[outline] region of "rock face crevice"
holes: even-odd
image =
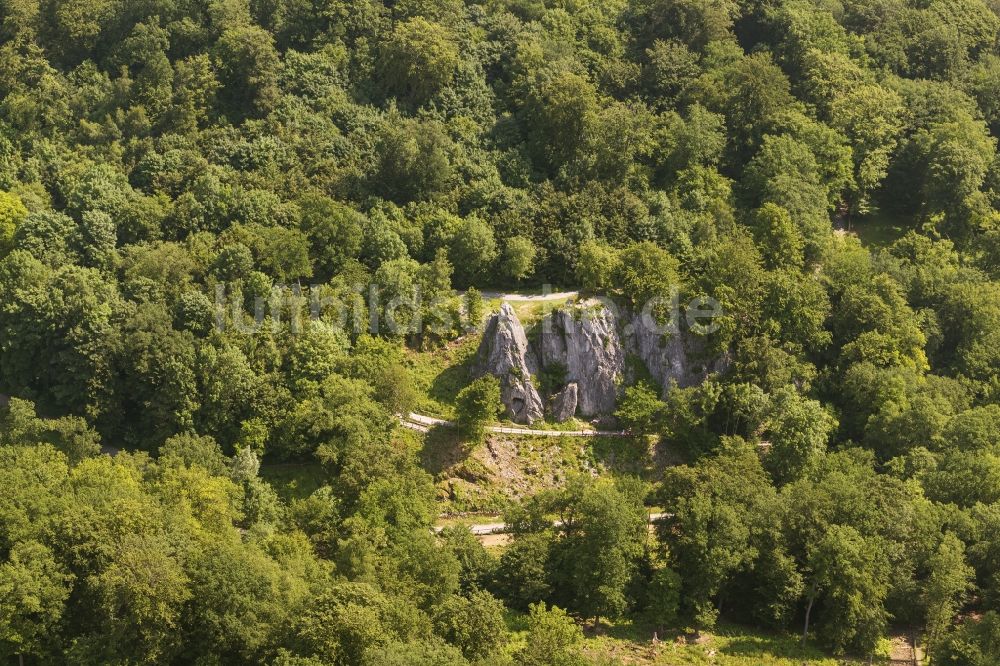
[[[552,396],[550,403],[550,413],[553,419],[557,422],[563,422],[570,419],[575,415],[578,403],[578,385],[575,383],[569,383],[560,391]]]
[[[589,302],[561,308],[550,313],[538,324],[538,337],[531,343],[512,307],[506,303],[488,319],[479,348],[475,370],[476,375],[491,374],[500,379],[502,400],[509,418],[516,423],[530,424],[544,417],[546,404],[553,420],[561,422],[578,415],[586,419],[613,414],[626,380],[633,380],[627,360],[630,356],[642,362],[665,393],[675,386],[685,387],[699,384],[709,373],[726,371],[726,358],[702,359],[703,341],[695,336],[667,326],[659,326],[643,315],[620,311],[603,303]],[[558,386],[548,386],[551,395],[541,396],[539,374],[547,371],[549,379],[559,374]]]
[[[508,303],[504,303],[499,312],[489,318],[479,347],[475,371],[477,375],[492,374],[500,380],[501,398],[509,418],[516,423],[530,424],[544,417],[543,402],[533,383],[533,377],[538,371],[537,363],[531,350],[524,330],[516,314]]]

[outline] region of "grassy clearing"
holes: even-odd
[[[651,666],[838,666],[863,662],[829,656],[814,646],[800,647],[798,636],[790,633],[774,634],[723,622],[714,633],[704,634],[700,640],[690,642],[677,631],[658,632],[656,644],[652,640],[655,629],[645,623],[626,620],[608,626],[604,624],[598,634],[587,626],[583,650],[601,663]],[[512,653],[525,646],[527,637],[526,615],[510,611],[505,619],[512,637],[505,650]],[[887,663],[876,659],[873,663]]]
[[[407,350],[406,361],[418,395],[414,410],[425,415],[446,419],[453,419],[455,399],[459,391],[469,383],[472,365],[479,342],[479,335],[470,335],[437,349],[419,352]]]
[[[521,322],[526,328],[538,322],[547,314],[551,312],[558,307],[564,305],[568,302],[575,302],[576,298],[570,298],[568,299],[555,299],[540,301],[509,301],[516,314]]]
[[[797,636],[790,634],[771,634],[735,625],[722,624],[715,633],[705,634],[698,642],[689,642],[676,633],[659,634],[657,643],[652,642],[654,628],[638,623],[624,622],[613,626],[603,635],[587,637],[585,648],[590,654],[609,657],[631,664],[657,666],[787,666],[839,666],[844,660],[828,656],[813,646],[801,647]]]
[[[577,297],[569,298],[550,298],[543,300],[524,300],[512,299],[505,301],[510,304],[518,318],[526,328],[542,319],[544,315],[569,302],[576,302]],[[484,299],[484,309],[487,314],[498,311],[504,300],[500,298]],[[530,289],[526,290],[518,290],[518,295],[531,296],[544,295],[540,289]],[[552,289],[547,293],[558,293],[562,290]]]

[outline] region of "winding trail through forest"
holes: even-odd
[[[626,431],[586,430],[548,430],[502,426],[487,426],[485,431],[495,433],[530,436],[542,436],[561,437],[572,436],[595,437],[599,436],[614,437],[624,437],[629,435]],[[455,427],[456,424],[452,421],[431,417],[412,412],[404,416],[399,417],[402,426],[409,429],[425,433],[434,427]]]
[[[502,534],[506,534],[509,530],[508,525],[503,522],[488,522],[490,523],[472,524],[466,526],[474,536],[484,536]],[[653,524],[662,519],[674,515],[669,513],[657,512],[648,514],[648,523]],[[552,527],[562,527],[563,521],[559,520],[552,521]],[[437,526],[433,528],[435,532],[441,532],[445,526]]]

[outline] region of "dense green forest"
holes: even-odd
[[[643,627],[640,639],[705,636],[729,624],[803,639],[796,665],[815,655],[886,656],[886,637],[899,628],[914,633],[935,664],[990,666],[1000,663],[1000,159],[1000,4],[989,0],[0,0],[0,567],[0,658],[20,664],[569,665],[619,663],[592,640],[617,626]],[[693,386],[625,386],[616,417],[631,435],[608,445],[671,450],[680,464],[577,474],[505,508],[510,542],[488,550],[461,524],[433,531],[442,503],[422,438],[397,422],[421,397],[414,356],[469,338],[491,306],[479,293],[538,289],[543,283],[613,298],[634,309],[674,288],[684,300],[709,297],[723,308],[703,352],[727,359],[726,369]],[[498,411],[495,383],[460,375],[456,405],[463,451],[481,446]],[[287,493],[264,473],[275,466],[319,476],[309,492]],[[717,663],[693,660],[665,651],[655,664]],[[650,532],[648,512],[665,513]]]

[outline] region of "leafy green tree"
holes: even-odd
[[[835,525],[810,551],[808,565],[811,572],[803,633],[803,642],[808,634],[812,609],[818,595],[822,595],[824,615],[820,633],[826,643],[838,652],[853,646],[871,654],[884,631],[888,617],[883,603],[889,589],[889,567],[883,544],[867,540],[852,527]]]
[[[925,630],[928,634],[925,642],[929,653],[933,654],[951,626],[956,612],[963,602],[970,588],[974,573],[973,569],[965,563],[964,545],[953,533],[947,533],[936,551],[928,563],[929,575],[923,591],[923,602],[926,608]]]
[[[681,602],[681,590],[682,582],[680,576],[674,571],[668,567],[663,567],[656,570],[652,575],[647,593],[647,606],[646,611],[655,624],[662,629],[674,626],[679,618],[679,614]]]
[[[534,244],[529,238],[522,236],[516,236],[507,240],[502,259],[503,270],[506,275],[518,282],[532,273],[534,266],[536,251]]]
[[[465,295],[465,303],[466,315],[469,327],[476,331],[482,325],[484,316],[484,303],[481,293],[474,287],[470,286]]]
[[[643,104],[636,102],[629,103],[611,102],[598,110],[590,124],[585,146],[581,152],[581,159],[565,169],[567,174],[585,174],[590,178],[609,183],[645,183],[649,177],[645,165],[654,153],[657,145],[655,116]]]
[[[953,503],[961,507],[971,507],[979,503],[994,503],[1000,495],[1000,452],[994,447],[982,451],[970,452],[954,452],[944,457],[938,465],[925,473],[923,483],[927,496],[936,501]]]
[[[421,639],[422,640],[405,643],[399,642],[390,643],[369,652],[365,663],[375,666],[460,666],[468,662],[464,658],[461,651],[441,641]]]
[[[810,627],[815,625],[820,641],[832,649],[871,652],[881,638],[889,615],[889,593],[898,594],[900,581],[893,581],[893,553],[897,543],[907,541],[933,552],[934,545],[924,545],[926,540],[935,540],[934,532],[941,526],[921,525],[914,519],[915,499],[901,480],[876,472],[874,456],[869,452],[856,448],[827,453],[809,476],[784,486],[780,497],[787,508],[783,528],[789,551],[803,574],[804,608],[808,610],[811,599]]]
[[[782,389],[773,396],[770,416],[765,420],[766,435],[770,440],[771,446],[765,463],[779,483],[795,479],[809,470],[811,464],[824,453],[831,435],[837,427],[837,420],[828,413],[818,401],[803,398],[792,389]]]
[[[732,197],[731,182],[713,167],[694,165],[677,173],[672,192],[679,200],[680,206],[686,211],[700,215],[707,215],[724,220],[732,219],[731,201]]]
[[[391,36],[382,46],[379,61],[380,80],[386,94],[392,96],[409,105],[420,106],[451,82],[459,62],[459,56],[454,37],[446,27],[419,17],[397,24]]]
[[[24,541],[14,545],[4,562],[0,566],[0,647],[6,657],[18,655],[21,660],[26,656],[42,659],[49,657],[58,646],[53,644],[51,638],[66,612],[66,603],[72,591],[74,576],[67,572],[48,547],[36,541]]]
[[[793,105],[794,99],[791,94],[789,81],[768,52],[759,52],[741,59],[726,72],[725,80],[727,95],[724,111],[728,127],[734,138],[732,148],[738,163],[744,163],[760,146],[769,124],[779,112],[785,111]]]
[[[212,437],[185,433],[169,437],[159,449],[158,456],[160,464],[189,466],[198,465],[213,475],[222,475],[228,470],[228,462],[219,445]]]
[[[421,311],[419,299],[423,298],[419,292],[421,273],[421,265],[414,260],[406,257],[384,262],[375,272],[373,281],[378,289],[384,324],[384,331],[399,338],[416,335],[420,332],[419,328]]]
[[[117,257],[116,249],[117,235],[116,226],[110,215],[102,211],[86,211],[81,216],[81,222],[71,241],[71,248],[80,258],[83,265],[90,267],[107,270],[114,267]]]
[[[53,272],[22,250],[15,250],[0,262],[0,291],[4,305],[0,315],[3,331],[0,335],[0,366],[8,392],[33,398],[41,411],[66,412],[95,415],[108,406],[102,402],[110,383],[110,363],[119,334],[112,320],[113,309],[119,305],[119,297],[114,286],[110,284],[96,271],[70,265]],[[38,358],[50,358],[55,362],[39,366]]]
[[[110,388],[112,399],[102,416],[103,428],[129,445],[153,451],[169,437],[190,428],[198,406],[197,377],[195,371],[196,354],[193,335],[174,330],[166,313],[152,303],[135,309],[121,332],[121,341],[111,360],[117,380]]]
[[[745,442],[732,440],[715,456],[704,460],[694,467],[679,467],[668,470],[660,494],[662,505],[674,515],[660,525],[660,537],[669,548],[672,565],[682,578],[683,611],[698,629],[714,627],[719,611],[716,601],[734,581],[739,572],[751,569],[757,551],[756,546],[762,526],[759,521],[767,514],[766,507],[773,499],[775,493],[755,451]]]
[[[519,534],[500,557],[495,578],[495,587],[510,607],[527,610],[533,603],[550,598],[552,587],[549,575],[549,561],[554,541],[553,535],[545,531]]]
[[[44,443],[49,444],[66,456],[70,463],[74,464],[100,453],[100,436],[83,418],[74,416],[44,419],[39,417],[32,402],[11,397],[5,407],[0,408],[0,444],[11,446],[33,446]]]
[[[519,662],[528,666],[565,666],[580,663],[579,645],[583,640],[583,631],[565,611],[557,607],[546,608],[545,603],[531,604],[528,619],[528,634],[525,647],[517,654]]]
[[[818,281],[805,279],[796,271],[774,271],[767,276],[763,306],[769,325],[777,326],[780,339],[792,345],[792,349],[800,348],[814,354],[828,348],[832,338],[829,328],[832,307],[828,293]]]
[[[280,92],[278,86],[279,55],[274,45],[274,39],[268,32],[255,25],[243,25],[227,28],[218,39],[212,56],[221,86],[219,95],[228,107],[235,111],[237,115],[251,115],[268,113],[277,103]]]
[[[230,464],[229,477],[242,488],[243,498],[241,509],[242,525],[253,526],[260,524],[276,524],[283,515],[283,509],[275,491],[259,477],[260,462],[256,452],[247,445],[237,450]]]
[[[241,280],[249,276],[254,266],[254,260],[250,248],[241,243],[233,243],[222,247],[218,252],[212,262],[211,269],[218,279],[222,281],[232,281]]]
[[[601,292],[611,287],[613,278],[620,269],[618,253],[612,248],[596,240],[588,240],[581,244],[578,250],[578,257],[576,265],[576,277],[581,287],[586,290],[594,292]]]
[[[698,65],[697,55],[690,50],[687,45],[678,40],[657,40],[645,52],[647,64],[643,72],[645,83],[652,97],[666,103],[674,101],[683,94],[700,72]]]
[[[161,233],[160,226],[165,216],[162,201],[154,197],[143,196],[132,187],[124,171],[117,169],[112,164],[103,163],[90,166],[67,183],[66,202],[66,212],[80,220],[86,211],[98,211],[108,214],[115,224],[119,243],[134,243],[158,238]]]
[[[271,440],[281,446],[274,453],[286,456],[307,454],[313,451],[331,477],[337,479],[336,491],[338,499],[353,508],[364,490],[377,480],[409,469],[401,465],[401,453],[390,446],[391,436],[397,420],[380,404],[372,399],[373,388],[365,382],[332,374],[323,381],[316,396],[301,402],[279,423]],[[415,490],[407,500],[416,503]]]
[[[316,322],[310,322],[301,335],[296,336],[287,358],[289,379],[292,387],[297,393],[307,396],[315,393],[324,380],[334,374],[346,355],[348,343],[341,332]]]
[[[492,228],[484,221],[476,217],[469,217],[464,219],[452,240],[448,252],[448,259],[455,268],[458,285],[469,284],[488,274],[497,258],[498,254]]]
[[[811,51],[806,58],[806,67],[809,84],[820,101],[820,106],[832,126],[844,133],[852,144],[856,191],[851,198],[853,208],[861,214],[870,211],[872,195],[888,173],[891,158],[903,129],[903,101],[898,93],[873,81],[850,60],[842,55]]]
[[[946,664],[977,666],[985,666],[1000,658],[1000,616],[994,611],[988,611],[981,619],[966,622],[951,633],[935,649],[932,657],[937,663]]]
[[[352,208],[334,201],[321,195],[308,195],[298,202],[302,214],[301,225],[310,242],[310,256],[313,260],[319,278],[328,279],[337,273],[348,260],[357,258],[360,252],[362,242],[363,216]]]
[[[707,167],[714,167],[720,162],[726,142],[725,121],[723,116],[709,111],[699,104],[693,104],[687,111],[686,117],[677,119],[671,125],[674,143],[666,165],[678,172],[698,166]]]
[[[180,133],[188,134],[206,123],[220,85],[213,69],[209,54],[199,53],[174,62],[173,93],[172,103],[166,111],[165,124],[176,129]]]
[[[664,406],[656,391],[647,382],[640,382],[635,385],[626,388],[623,396],[618,405],[615,415],[625,428],[637,435],[648,435],[654,433],[658,428],[659,422],[662,417]]]
[[[943,214],[950,227],[961,233],[967,233],[970,219],[977,204],[976,200],[995,152],[995,139],[990,137],[984,122],[963,118],[960,122],[943,123],[918,133],[911,139],[910,147],[916,154],[913,159],[922,165],[915,175],[922,184],[922,200],[927,214]]]
[[[823,254],[829,237],[829,223],[828,210],[829,192],[822,182],[817,161],[809,146],[788,136],[765,135],[761,140],[761,146],[748,165],[744,175],[743,184],[748,202],[752,205],[774,204],[784,209],[796,224],[804,242],[805,257],[813,262]]]
[[[175,313],[175,321],[177,328],[190,331],[198,337],[204,337],[211,331],[215,324],[216,318],[216,306],[206,295],[199,291],[190,290],[183,293],[177,303]]]
[[[195,371],[199,394],[199,408],[195,415],[195,424],[198,431],[210,434],[228,452],[233,451],[236,445],[251,446],[262,453],[272,421],[262,417],[273,415],[269,403],[282,394],[268,391],[267,378],[261,376],[251,363],[251,359],[238,348],[214,338],[211,344],[200,344],[197,350]]]
[[[942,433],[946,446],[968,451],[984,450],[989,448],[1000,440],[1000,405],[989,405],[981,407],[975,407],[957,414],[947,422]]]
[[[767,261],[771,268],[789,267],[793,268],[802,266],[804,243],[801,231],[796,227],[788,212],[774,203],[768,202],[753,212],[753,225],[757,236],[761,239]]]
[[[3,463],[2,473],[3,481],[13,490],[0,498],[0,518],[3,522],[4,531],[0,536],[0,543],[7,552],[11,552],[17,544],[42,538],[40,531],[51,520],[63,514],[67,509],[70,498],[68,483],[70,469],[67,458],[50,445],[18,446],[0,446],[0,459]],[[26,482],[27,477],[33,479],[31,483]]]
[[[887,275],[873,276],[867,285],[852,285],[845,289],[835,310],[836,314],[831,323],[835,343],[843,343],[842,357],[853,362],[871,362],[880,366],[901,366],[924,369],[927,363],[924,347],[926,339],[912,310],[908,305],[899,285]]]
[[[75,231],[74,221],[65,214],[50,212],[41,212],[24,217],[14,232],[12,243],[19,249],[29,252],[36,258],[53,267],[73,261],[76,257],[71,250],[70,243]]]
[[[451,550],[461,565],[460,582],[462,593],[467,595],[471,592],[478,589],[485,589],[495,573],[497,562],[495,555],[486,549],[472,533],[469,529],[461,525],[451,525],[441,530],[439,536],[445,547]]]
[[[626,589],[636,572],[647,527],[647,515],[642,503],[644,492],[640,484],[626,479],[616,483],[606,480],[589,483],[579,481],[571,482],[557,502],[562,510],[564,538],[557,542],[552,573],[556,590],[566,596],[569,607],[596,622],[602,616],[617,619],[629,608]]]
[[[405,359],[402,344],[367,335],[363,335],[356,340],[350,358],[344,358],[343,362],[350,367],[350,376],[368,382],[374,389],[374,397],[393,413],[405,414],[410,411],[416,399],[416,390],[409,372],[405,366]]]
[[[372,167],[368,174],[368,185],[372,193],[400,204],[428,199],[446,189],[454,174],[452,159],[453,143],[440,124],[429,120],[423,121],[401,118],[398,114],[389,116],[378,132]]]
[[[990,369],[996,367],[997,355],[1000,351],[996,345],[997,335],[996,322],[1000,321],[1000,290],[992,283],[978,285],[971,283],[954,284],[947,294],[941,308],[941,320],[944,324],[942,332],[944,336],[938,361],[960,374],[989,384],[995,383],[994,374]],[[995,395],[995,389],[990,389],[991,394]]]
[[[496,652],[505,643],[506,633],[506,626],[503,613],[504,609],[503,604],[486,591],[473,591],[468,597],[455,595],[445,600],[436,610],[434,621],[436,631],[452,644],[460,648],[465,657],[472,660],[484,658]]]
[[[456,422],[462,434],[475,444],[481,442],[486,432],[485,427],[495,420],[501,408],[499,381],[491,375],[483,375],[461,390],[456,398]]]
[[[179,625],[184,605],[192,596],[185,573],[167,543],[163,539],[137,537],[133,536],[120,545],[111,562],[91,584],[100,607],[99,613],[109,622],[104,635],[107,643],[103,648],[107,654],[130,654],[140,659],[153,661],[177,654],[179,638],[175,628]]]
[[[524,102],[521,108],[522,123],[535,164],[540,168],[552,174],[576,158],[582,149],[599,105],[597,93],[591,82],[579,74],[569,71],[540,70],[522,82]]]
[[[202,538],[199,549],[186,561],[185,572],[194,590],[184,616],[184,631],[187,639],[181,654],[208,654],[218,658],[251,659],[261,653],[279,627],[285,632],[293,619],[288,614],[289,607],[304,607],[307,588],[300,584],[287,587],[283,596],[276,593],[286,572],[279,563],[271,559],[257,546],[242,547],[237,539],[217,539],[206,542]],[[228,608],[230,613],[218,613],[219,608]]]
[[[631,245],[622,251],[615,280],[628,300],[638,308],[644,307],[654,298],[664,299],[670,297],[670,289],[680,289],[679,265],[677,261],[669,252],[649,241]]]
[[[116,11],[113,3],[102,0],[92,0],[79,4],[58,4],[47,9],[46,16],[51,22],[47,24],[46,36],[61,57],[71,62],[82,60],[96,46],[104,24],[114,19]]]
[[[134,80],[131,92],[131,100],[134,106],[143,108],[149,113],[151,121],[155,124],[164,114],[171,101],[174,72],[166,52],[169,48],[169,34],[167,30],[152,23],[140,22],[133,27],[130,34],[120,43],[120,58],[126,62],[134,76]]]
[[[729,33],[733,20],[737,13],[737,6],[733,3],[718,1],[704,3],[692,2],[688,0],[643,0],[629,4],[636,30],[641,36],[670,36],[678,39],[694,49],[700,50],[713,41],[725,39]]]
[[[0,191],[0,253],[6,253],[13,249],[12,243],[16,229],[27,216],[29,212],[16,194]]]
[[[311,277],[313,270],[309,254],[309,240],[305,233],[297,229],[291,229],[278,226],[264,226],[254,225],[243,228],[240,240],[246,244],[254,255],[257,263],[263,271],[282,282]]]

